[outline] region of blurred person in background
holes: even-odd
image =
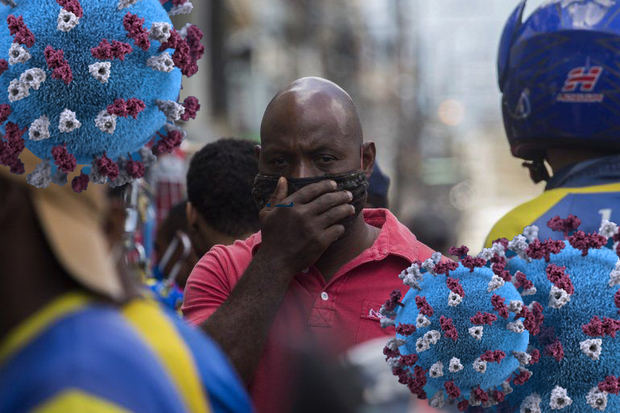
[[[534,183],[546,181],[545,191],[542,195],[513,209],[496,224],[487,237],[486,246],[490,246],[493,240],[503,237],[511,239],[532,224],[538,226],[540,239],[557,239],[563,237],[562,233],[548,229],[547,222],[555,216],[576,215],[581,221],[580,229],[588,233],[597,231],[603,220],[620,221],[620,139],[618,135],[620,104],[617,87],[620,77],[615,67],[619,50],[617,46],[620,36],[620,3],[589,0],[577,2],[548,2],[537,8],[524,23],[522,14],[527,2],[521,2],[510,17],[502,35],[498,59],[499,84],[502,95],[503,118],[512,154],[525,160]],[[553,174],[549,175],[545,162],[549,164]]]
[[[361,413],[364,406],[362,379],[362,371],[353,364],[336,359],[315,343],[311,335],[294,343],[295,348],[291,352],[295,356],[289,368],[296,373],[292,375],[294,381],[290,387],[292,392],[291,396],[292,402],[291,413]],[[378,350],[377,355],[382,356],[382,348]],[[383,357],[378,358],[383,361]]]
[[[410,230],[415,233],[419,240],[434,250],[447,254],[450,247],[453,246],[453,241],[450,236],[451,232],[448,223],[444,217],[436,211],[428,210],[416,212],[408,221],[407,225]]]
[[[369,179],[369,183],[367,199],[364,208],[382,208],[389,209],[388,195],[390,184],[390,178],[382,172],[378,164],[376,161]]]
[[[172,207],[169,211],[167,216],[158,227],[156,232],[155,247],[154,245],[158,266],[161,268],[163,277],[168,276],[174,271],[175,273],[174,281],[179,287],[184,288],[187,279],[197,260],[196,254],[191,247],[191,242],[188,253],[183,253],[183,248],[176,247],[172,250],[173,254],[162,264],[162,260],[169,252],[169,248],[178,244],[173,241],[183,234],[188,234],[190,230],[188,223],[186,211],[187,209],[187,201],[182,201]],[[175,270],[175,265],[179,270]]]
[[[188,235],[189,230],[186,212],[187,208],[187,200],[173,206],[169,211],[167,216],[157,228],[154,247],[156,259],[156,264],[153,270],[153,276],[146,279],[146,283],[164,305],[174,310],[180,310],[183,298],[183,291],[187,279],[198,259]]]
[[[292,406],[291,389],[295,382],[289,367],[296,358],[289,350],[291,343],[312,332],[318,346],[329,355],[336,355],[361,342],[395,333],[393,327],[382,329],[377,312],[393,290],[403,287],[398,277],[383,276],[397,274],[412,262],[429,258],[434,251],[424,245],[386,209],[362,209],[366,201],[368,181],[375,159],[375,145],[371,142],[364,143],[360,121],[351,97],[337,85],[324,79],[311,77],[297,80],[276,95],[268,105],[261,124],[261,145],[258,149],[259,173],[254,182],[253,192],[260,211],[261,231],[229,246],[215,246],[201,258],[188,279],[182,312],[191,323],[199,325],[221,344],[249,387],[258,412],[286,412]]]
[[[189,201],[184,201],[172,207],[166,217],[158,227],[155,242],[155,251],[157,258],[157,265],[154,269],[154,277],[147,280],[148,285],[162,303],[175,310],[179,309],[183,299],[183,291],[186,281],[198,258],[203,255],[214,245],[228,245],[239,239],[245,239],[259,229],[258,210],[251,194],[252,184],[258,170],[258,163],[255,154],[255,144],[250,141],[232,138],[222,138],[203,147],[192,157],[186,179]]]
[[[103,187],[94,185],[79,195],[67,185],[38,189],[26,184],[25,176],[9,175],[7,167],[0,167],[0,194],[3,200],[0,210],[0,276],[3,288],[0,293],[3,304],[0,331],[0,411],[17,412],[38,409],[45,411],[82,412],[103,409],[107,411],[198,412],[213,412],[251,411],[249,401],[227,361],[213,342],[168,314],[143,296],[133,280],[115,269],[103,228],[108,206]],[[35,163],[35,156],[25,151],[21,158],[29,171]]]
[[[122,241],[125,227],[125,221],[127,217],[126,210],[126,206],[124,200],[124,194],[128,185],[123,185],[115,188],[108,188],[107,193],[107,213],[103,228],[106,238],[111,249],[122,245]]]
[[[225,356],[213,341],[149,299],[128,266],[120,270],[115,266],[109,241],[128,232],[130,218],[123,232],[112,228],[124,222],[118,218],[107,220],[108,208],[104,183],[114,186],[132,182],[136,187],[155,157],[179,145],[185,135],[173,124],[176,120],[190,120],[199,108],[197,98],[189,97],[182,104],[177,101],[184,73],[169,60],[154,65],[154,60],[168,57],[149,45],[155,36],[161,45],[168,44],[173,28],[167,12],[175,13],[173,1],[125,1],[84,0],[56,2],[1,1],[0,14],[8,24],[0,28],[2,50],[16,49],[0,61],[2,89],[7,92],[0,105],[0,283],[1,316],[0,321],[0,412],[80,412],[125,411],[148,412],[251,412],[249,399]],[[184,49],[186,75],[197,72],[197,62],[202,55],[201,29],[189,24],[187,40],[175,36],[175,49]],[[159,134],[153,147],[144,146],[165,123],[167,135]],[[133,45],[112,39],[130,40],[126,35],[133,32]],[[112,70],[110,62],[94,62],[116,58]]]
[[[247,238],[259,229],[258,208],[253,200],[251,191],[254,178],[258,172],[258,162],[255,155],[255,142],[233,138],[222,138],[215,142],[207,144],[192,157],[187,175],[187,187],[188,199],[187,208],[188,232],[197,255],[201,257],[214,245],[231,245],[235,240]]]

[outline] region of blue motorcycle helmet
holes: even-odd
[[[498,80],[501,93],[504,125],[513,156],[542,165],[546,150],[553,147],[598,150],[611,153],[620,151],[620,0],[549,0],[539,7],[523,22],[523,13],[527,2],[523,0],[517,6],[507,21],[501,37],[498,56]]]

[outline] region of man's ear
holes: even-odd
[[[366,174],[367,178],[369,178],[373,170],[376,156],[376,148],[374,142],[366,142],[362,144],[362,155],[361,159],[362,165],[362,169]]]
[[[196,253],[200,256],[204,255],[210,248],[213,245],[210,241],[207,234],[208,230],[208,226],[196,208],[188,201],[186,205],[186,213],[189,232],[188,234],[192,243],[192,245]]]
[[[198,213],[191,203],[191,202],[187,201],[186,206],[186,212],[187,224],[189,229],[196,227],[198,224]]]

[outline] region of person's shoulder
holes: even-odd
[[[185,377],[182,381],[187,386],[193,382],[202,384],[209,396],[208,398],[215,413],[232,411],[239,412],[247,412],[251,411],[249,398],[231,365],[220,349],[210,338],[194,327],[190,326],[175,313],[152,300],[139,298],[133,300],[124,307],[123,314],[130,322],[146,339],[157,354],[164,355],[168,360],[167,368],[180,370],[172,375],[179,378],[181,374]]]
[[[530,225],[562,199],[566,195],[565,191],[556,190],[544,191],[541,195],[519,205],[508,212],[496,222],[487,236],[485,243],[485,247],[491,247],[492,242],[497,239],[502,238],[511,239],[522,232],[524,228]]]
[[[251,259],[253,251],[261,243],[261,236],[260,231],[242,240],[235,240],[232,244],[226,245],[219,244],[215,245],[200,258],[199,263],[215,259],[220,260],[228,260]]]
[[[49,327],[25,346],[3,366],[0,382],[11,383],[12,395],[0,391],[0,405],[5,404],[36,406],[71,389],[78,390],[120,406],[131,409],[150,406],[156,411],[172,410],[181,411],[182,405],[177,393],[158,361],[116,309],[106,306],[93,305],[66,316]]]
[[[166,309],[165,311],[188,347],[192,354],[202,381],[208,393],[210,402],[215,412],[252,412],[250,399],[241,381],[229,360],[216,342],[201,331],[185,322]]]
[[[364,219],[367,224],[380,228],[380,233],[372,248],[378,248],[381,254],[386,254],[403,259],[408,262],[419,261],[423,261],[429,258],[435,251],[423,243],[419,241],[409,228],[399,221],[398,218],[387,209],[383,208],[365,208],[363,211],[364,215]]]
[[[230,289],[236,283],[252,260],[253,252],[260,243],[260,231],[243,240],[236,240],[233,244],[227,245],[215,245],[199,259],[188,279],[185,291],[186,295],[189,289],[195,287],[197,283],[201,285],[206,282],[210,283],[215,281],[227,285]]]
[[[128,324],[126,320],[117,309],[98,306],[83,311],[60,322],[57,327],[52,330],[48,338],[43,340],[54,344],[53,349],[50,353],[51,357],[58,359],[58,369],[65,365],[73,370],[77,369],[89,374],[97,374],[101,377],[109,377],[117,381],[121,379],[117,376],[133,376],[132,379],[148,382],[162,372],[158,360],[132,326]]]
[[[390,242],[390,248],[392,253],[400,253],[400,255],[405,255],[408,260],[423,260],[429,258],[434,251],[429,247],[417,239],[415,235],[407,226],[400,222],[396,216],[386,209],[376,209],[372,213],[384,215],[385,219],[385,223],[383,228],[389,232]]]

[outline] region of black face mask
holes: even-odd
[[[363,171],[354,171],[340,174],[328,174],[320,176],[305,178],[287,178],[288,190],[287,197],[305,186],[325,180],[334,180],[337,184],[337,190],[349,190],[352,194],[354,199],[349,203],[355,207],[355,215],[346,218],[338,223],[344,225],[347,230],[362,209],[366,201],[367,195],[368,183],[366,175]],[[252,194],[257,205],[260,211],[266,205],[276,188],[280,175],[266,175],[258,173],[255,178]]]

